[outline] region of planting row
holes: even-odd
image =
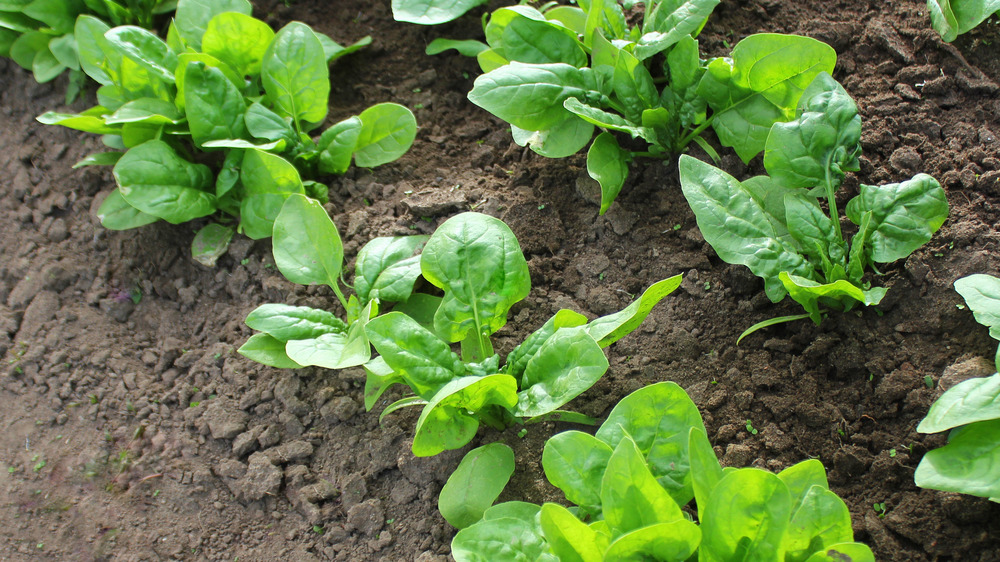
[[[383,102],[319,132],[329,110],[329,63],[371,42],[367,37],[346,48],[300,22],[276,30],[252,16],[248,1],[0,1],[0,48],[43,82],[70,68],[72,98],[86,75],[98,83],[97,106],[78,114],[47,112],[37,120],[100,135],[110,150],[88,156],[76,166],[113,165],[117,185],[97,211],[104,227],[124,230],[163,220],[175,224],[213,216],[192,241],[192,257],[212,267],[237,232],[255,239],[271,237],[276,266],[293,283],[329,285],[345,314],[277,303],[261,305],[245,321],[256,333],[239,351],[249,358],[277,368],[365,366],[365,406],[370,411],[387,389],[399,383],[410,391],[380,414],[419,406],[412,451],[422,457],[468,445],[482,424],[499,430],[553,419],[595,425],[598,421],[561,408],[599,381],[609,367],[604,349],[636,329],[656,304],[680,285],[680,275],[655,283],[623,311],[592,320],[573,310],[560,310],[501,360],[490,338],[507,323],[508,311],[531,290],[526,260],[511,229],[495,218],[468,212],[445,221],[433,235],[373,239],[358,252],[351,294],[344,295],[342,240],[324,208],[328,187],[319,181],[355,166],[374,167],[400,158],[416,139],[416,121],[407,107]],[[747,162],[763,152],[764,176],[740,179],[689,155],[679,157],[680,183],[705,239],[725,262],[744,265],[764,280],[765,295],[776,303],[789,294],[806,312],[750,326],[743,335],[774,324],[879,304],[887,289],[871,285],[876,265],[905,258],[930,240],[948,216],[946,195],[936,180],[922,173],[900,183],[862,187],[844,210],[854,234],[845,235],[836,197],[847,173],[859,171],[861,120],[853,99],[832,76],[837,58],[832,48],[811,38],[773,34],[755,34],[736,44],[729,57],[701,59],[697,37],[719,0],[623,2],[588,0],[575,6],[503,7],[484,20],[485,41],[438,41],[430,46],[476,56],[483,71],[468,99],[509,123],[514,141],[546,157],[567,157],[587,147],[587,171],[601,186],[603,214],[623,189],[633,159],[674,157],[694,142],[717,165],[720,159],[706,132]],[[846,506],[828,487],[821,463],[807,460],[776,475],[756,469],[720,468],[696,407],[678,386],[664,382],[639,390],[618,405],[594,436],[574,431],[553,436],[541,456],[546,475],[576,508],[510,502],[492,506],[513,470],[513,453],[500,443],[471,450],[442,491],[440,509],[447,520],[461,529],[452,545],[456,559],[621,560],[648,557],[658,560],[728,560],[753,556],[791,560],[874,559],[868,547],[855,543]],[[1000,375],[964,382],[945,393],[918,428],[926,433],[954,429],[949,445],[927,454],[916,473],[918,485],[998,498]],[[978,319],[1000,340],[1000,280],[976,275],[955,284]],[[967,30],[1000,8],[991,2],[931,2],[934,25],[946,37]],[[395,0],[397,17],[422,24],[448,21],[482,1]],[[162,39],[150,30],[157,15],[177,8]],[[641,3],[645,9],[637,25],[628,26],[626,12]],[[698,524],[682,507],[695,500]]]

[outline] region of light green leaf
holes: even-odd
[[[610,458],[602,480],[601,495],[603,516],[615,536],[660,523],[667,523],[684,518],[680,508],[668,492],[659,484],[647,465],[644,456],[632,439],[626,436],[616,446]]]
[[[319,168],[322,173],[339,175],[345,173],[349,167],[363,127],[361,119],[355,115],[336,124],[325,130],[318,141],[317,146],[320,151],[319,162]]]
[[[436,55],[451,49],[455,49],[459,54],[469,57],[474,57],[490,47],[478,40],[457,40],[442,38],[438,37],[431,41],[427,46],[425,50],[425,54],[430,55]]]
[[[294,339],[287,342],[286,351],[291,359],[304,366],[317,366],[330,369],[343,369],[364,364],[371,358],[371,349],[365,330],[368,321],[373,314],[377,314],[377,305],[371,301],[361,312],[359,318],[351,323],[346,333],[329,333],[320,335],[314,338]]]
[[[502,560],[506,562],[559,562],[553,557],[546,559],[547,543],[543,537],[537,516],[532,518],[498,517],[482,521],[459,531],[452,541],[452,555],[457,562],[496,562]],[[490,509],[497,509],[505,503]]]
[[[157,98],[140,98],[123,104],[112,114],[105,118],[105,124],[112,125],[130,123],[142,123],[150,125],[165,125],[178,124],[184,120],[184,114],[178,111],[173,103]]]
[[[451,21],[459,17],[472,8],[486,3],[487,0],[392,0],[392,7],[393,17],[396,21],[427,25],[434,25]]]
[[[177,56],[164,41],[151,32],[142,28],[134,26],[119,26],[104,33],[108,46],[128,58],[160,79],[171,84],[175,81],[174,74],[178,61]]]
[[[368,242],[359,252],[356,261],[354,287],[361,302],[377,299],[393,302],[404,302],[410,297],[415,281],[420,275],[419,258],[413,255],[428,241],[429,236],[407,236],[405,237],[377,237]]]
[[[114,126],[106,125],[105,120],[110,111],[102,106],[96,106],[78,114],[68,114],[49,111],[35,118],[38,122],[48,125],[58,125],[85,132],[97,134],[120,134],[122,128]]]
[[[682,282],[682,275],[677,275],[660,281],[648,287],[638,299],[621,311],[595,319],[588,324],[587,331],[598,342],[601,347],[607,347],[638,328],[652,310],[661,300],[679,287]]]
[[[730,560],[738,558],[748,560],[784,560],[785,552],[782,542],[791,516],[791,500],[787,487],[776,475],[755,468],[743,468],[731,472],[724,476],[712,491],[701,527],[703,538],[698,554],[706,560]]]
[[[206,166],[189,162],[176,153],[167,143],[159,140],[151,140],[129,150],[115,165],[113,172],[121,194],[128,203],[140,211],[174,224],[178,224],[213,213],[217,207],[215,195],[207,191],[211,186],[213,178],[210,169]]]
[[[586,524],[577,519],[571,512],[564,507],[553,503],[545,503],[541,508],[540,523],[551,552],[556,555],[561,562],[602,562],[604,558],[603,553],[607,548],[609,540],[607,536],[597,533]]]
[[[217,261],[227,250],[235,230],[234,228],[216,223],[210,223],[198,231],[192,242],[192,259],[208,267],[214,267]]]
[[[991,337],[1000,340],[1000,279],[989,275],[981,274],[975,274],[957,280],[954,284],[956,290],[963,298],[973,313],[977,322],[989,328]]]
[[[875,562],[875,558],[870,548],[862,543],[851,542],[832,545],[819,552],[814,553],[805,562],[842,562],[846,560],[853,562]]]
[[[543,344],[561,328],[584,326],[587,322],[587,318],[581,314],[567,309],[561,309],[555,314],[540,328],[531,334],[520,344],[513,349],[507,356],[504,372],[513,376],[520,381],[528,362],[537,355]]]
[[[588,144],[593,135],[594,125],[575,116],[570,116],[563,121],[543,131],[529,131],[511,125],[512,139],[520,146],[526,146],[536,153],[549,158],[563,158],[576,153]]]
[[[292,193],[288,196],[274,222],[273,233],[273,250],[276,266],[288,280],[302,285],[324,284],[336,289],[343,265],[343,246],[337,229],[324,208],[316,201],[301,194]]]
[[[244,345],[239,348],[237,352],[252,360],[262,364],[278,368],[302,368],[302,366],[289,359],[285,352],[285,343],[265,333],[258,333],[250,337]]]
[[[445,450],[457,449],[468,443],[474,436],[479,426],[479,421],[475,413],[487,406],[497,406],[508,409],[512,408],[517,404],[516,381],[508,375],[495,374],[481,377],[468,376],[455,379],[441,387],[428,402],[417,421],[412,448],[414,456],[433,456]]]
[[[1000,458],[1000,418],[988,421],[976,422],[956,429],[950,434],[948,444],[943,447],[930,451],[923,457],[914,474],[915,483],[921,487],[933,489],[958,492],[988,498],[1000,496],[1000,481],[997,477]]]
[[[294,120],[297,129],[307,131],[322,123],[327,114],[327,105],[330,89],[329,73],[322,45],[310,27],[302,23],[291,22],[279,31],[265,53],[262,65],[261,78],[268,102],[275,111]]]
[[[96,214],[102,225],[111,230],[125,230],[139,227],[156,222],[159,218],[142,212],[130,205],[121,195],[118,189],[114,189],[103,201]]]
[[[492,505],[508,482],[514,470],[514,454],[511,448],[501,443],[492,443],[472,450],[467,453],[444,485],[439,495],[438,506],[441,515],[453,526],[460,529],[465,528],[481,520],[485,511]]]
[[[234,12],[225,12],[217,15],[209,21],[202,39],[202,51],[230,65],[242,76],[255,76],[261,73],[262,60],[275,35],[271,27],[264,22],[245,14]]]
[[[247,0],[179,0],[174,19],[177,31],[187,45],[196,51],[202,51],[202,40],[210,21],[218,14],[226,12],[236,12],[247,15],[252,13],[251,3]]]
[[[609,364],[601,348],[584,327],[561,328],[543,343],[540,349],[528,362],[522,377],[515,416],[523,417],[539,416],[559,408],[592,386],[607,371]]]
[[[258,307],[247,316],[245,322],[250,328],[266,333],[283,342],[299,339],[309,339],[318,337],[324,334],[337,333],[342,334],[347,332],[347,325],[332,313],[327,311],[303,306],[295,306],[280,304],[265,304]]]
[[[355,144],[354,157],[357,166],[369,168],[381,165],[396,160],[408,151],[415,139],[417,128],[415,117],[410,110],[403,106],[393,103],[381,103],[366,109],[359,115],[362,125]]]
[[[969,379],[950,388],[934,402],[926,416],[917,427],[917,431],[923,433],[935,433],[972,423],[1000,419],[1000,374],[995,374],[989,377],[981,377]]]
[[[247,149],[244,154],[240,176],[245,192],[240,207],[241,228],[248,237],[256,239],[271,237],[273,229],[273,223],[289,195],[296,193],[304,194],[305,189],[297,169],[291,163],[279,156],[256,149]]]
[[[449,345],[411,318],[399,312],[390,312],[369,321],[366,330],[367,336],[388,366],[402,377],[416,394],[430,400],[440,388],[450,381],[464,374],[465,368],[457,354],[451,351]]]
[[[844,279],[831,283],[824,284],[784,272],[780,272],[779,278],[785,289],[794,300],[802,305],[814,323],[819,325],[822,319],[819,303],[821,299],[840,301],[845,310],[850,309],[854,301],[869,306],[878,304],[887,292],[886,288],[878,287],[866,291]]]
[[[618,196],[628,174],[628,164],[631,159],[630,153],[620,148],[616,139],[611,133],[605,132],[598,135],[589,149],[587,157],[587,169],[590,177],[598,181],[601,187],[601,205],[599,214],[603,215]]]
[[[124,152],[111,151],[113,152],[102,152],[90,154],[73,165],[73,169],[91,166],[104,166],[109,165],[114,166],[124,153]]]
[[[610,545],[603,558],[604,562],[629,562],[637,560],[647,560],[680,561],[689,560],[698,549],[701,538],[701,531],[697,525],[685,519],[679,519],[666,523],[660,523],[632,531],[616,538]]]
[[[613,450],[610,446],[589,434],[578,431],[567,431],[555,435],[547,440],[544,446],[542,457],[542,464],[546,477],[551,484],[562,490],[567,500],[585,509],[591,509],[599,507],[601,503],[601,484],[604,473]]]
[[[850,514],[847,505],[833,492],[822,486],[817,485],[809,488],[802,498],[798,508],[793,510],[793,515],[783,542],[787,562],[802,562],[815,552],[824,550],[833,545],[854,540]]]

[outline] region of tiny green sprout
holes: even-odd
[[[676,231],[680,230],[682,227],[683,226],[679,223],[673,226],[673,230]]]
[[[272,269],[274,268],[274,264],[270,263],[265,263],[264,266],[265,269]]]
[[[705,291],[709,291],[711,288],[711,283],[708,281],[706,281],[704,285],[704,289]]]
[[[406,195],[411,195],[413,192],[413,190],[405,190],[403,193]]]
[[[868,381],[871,382],[873,381],[874,377],[874,373],[870,373],[868,377]]]
[[[363,198],[362,200],[364,205],[367,206],[371,206],[371,202],[366,198]]]
[[[386,525],[391,525],[393,524],[395,520],[394,518],[389,518],[391,519],[387,519],[385,522]]]
[[[837,430],[838,435],[839,435],[842,437],[846,437],[846,433],[843,428],[838,427]]]
[[[218,352],[213,355],[213,360],[217,360],[221,358],[223,354]]]
[[[418,87],[417,88],[413,88],[412,91],[414,93],[421,93],[422,89]]]
[[[161,490],[159,489],[155,489],[152,494],[152,497],[155,498],[161,493]]]
[[[38,472],[43,468],[44,468],[47,464],[45,460],[39,460],[33,467],[34,472]]]
[[[893,448],[889,450],[889,454],[890,458],[895,458],[897,455],[897,450],[894,448]]]
[[[538,210],[543,210],[545,209],[545,205],[543,204],[542,204],[538,206]]]
[[[527,434],[528,432],[527,428],[522,428],[522,429],[518,431],[517,436],[520,438],[524,438]]]
[[[966,308],[966,306],[962,304],[957,304],[956,306],[958,310],[965,310]]]
[[[419,110],[424,108],[424,104],[420,103],[418,103],[414,105],[414,106],[415,109]]]
[[[44,543],[37,543],[36,546],[37,549],[42,550],[44,549]]]
[[[462,72],[463,79],[467,79],[466,80],[470,78],[470,76],[468,72]]]
[[[8,473],[11,474],[15,473],[17,470],[17,468],[13,466],[9,466],[11,467],[8,467]]]
[[[718,383],[718,382],[713,376],[713,379],[708,383],[712,385],[717,385]]]
[[[324,534],[325,530],[322,526],[318,525],[314,525],[312,528],[313,532],[320,535]]]
[[[514,175],[514,170],[504,170],[506,174],[510,175]]]
[[[873,503],[873,508],[879,518],[884,518],[887,512],[886,502]]]
[[[940,258],[944,256],[945,255],[941,252],[937,252],[933,253],[933,256],[936,257]]]
[[[191,390],[194,394],[195,393],[199,392],[201,390],[197,387],[192,385]]]
[[[935,385],[933,378],[929,375],[924,376],[924,382],[925,386],[929,389],[933,389]]]
[[[249,258],[243,258],[240,262],[241,265],[244,266],[248,264],[250,260]]]
[[[477,146],[478,145],[482,145],[486,142],[485,141],[484,139],[480,139],[476,141]]]
[[[755,428],[754,428],[751,420],[747,418],[746,423],[746,429],[749,433],[753,435],[756,435],[760,432]]]
[[[948,249],[951,250],[954,248],[954,241],[950,241],[948,245]]]
[[[191,401],[189,405],[190,408],[194,408],[200,405],[200,401]]]
[[[601,280],[604,280],[605,276],[605,273],[603,272],[601,272],[598,277],[600,281]]]

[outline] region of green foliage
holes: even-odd
[[[352,160],[359,166],[372,167],[395,160],[408,150],[416,135],[416,123],[410,110],[395,104],[379,104],[334,125],[315,139],[310,135],[327,117],[330,84],[328,62],[370,42],[369,37],[347,48],[295,21],[276,32],[252,15],[247,0],[180,0],[165,41],[141,28],[127,25],[112,28],[95,17],[81,16],[75,20],[74,31],[82,70],[103,86],[97,91],[99,105],[79,114],[46,113],[37,120],[106,136],[104,142],[118,151],[88,156],[80,165],[113,164],[118,187],[97,213],[106,227],[116,229],[134,228],[160,219],[178,223],[221,212],[225,223],[239,222],[235,228],[253,239],[270,237],[275,218],[290,194],[305,194],[326,202],[326,187],[311,180],[321,174],[344,174]],[[197,254],[208,264],[224,252],[231,236],[221,235],[234,226],[213,224],[197,236]]]
[[[334,224],[320,204],[302,194],[293,194],[288,196],[274,222],[274,259],[279,271],[291,281],[303,284],[324,284],[332,288],[347,312],[346,321],[327,311],[307,307],[265,303],[250,313],[246,320],[248,326],[258,331],[238,351],[249,358],[264,364],[280,368],[296,368],[313,365],[334,369],[365,364],[371,357],[371,350],[365,331],[366,324],[378,313],[380,301],[406,300],[419,274],[419,264],[410,257],[426,242],[427,236],[374,239],[362,249],[356,262],[356,283],[363,278],[369,286],[392,287],[392,291],[366,290],[346,299],[339,286],[344,256],[340,237]]]
[[[579,7],[559,6],[544,12],[522,5],[495,10],[485,25],[487,45],[476,55],[485,74],[477,79],[468,99],[511,124],[514,141],[542,155],[556,158],[574,154],[589,144],[596,128],[602,130],[587,152],[588,173],[602,186],[602,215],[618,195],[627,178],[629,161],[638,156],[665,157],[682,152],[689,143],[696,142],[714,155],[714,151],[700,135],[711,126],[724,146],[732,147],[745,162],[761,152],[772,124],[793,119],[799,96],[817,74],[832,71],[837,57],[832,47],[806,37],[771,34],[752,35],[736,45],[730,57],[701,60],[696,36],[720,0],[650,0],[640,25],[628,28],[622,7],[617,0],[580,1]],[[623,133],[648,145],[647,151],[635,152],[621,146],[615,133]]]
[[[652,285],[636,302],[620,312],[590,322],[578,313],[562,309],[509,353],[502,365],[489,337],[505,325],[510,308],[529,294],[530,280],[527,265],[514,234],[498,219],[475,213],[465,213],[447,220],[429,239],[418,261],[424,278],[444,294],[412,307],[409,302],[369,322],[365,331],[381,357],[367,365],[366,408],[370,409],[391,384],[405,383],[417,397],[407,397],[386,408],[389,412],[404,406],[419,405],[423,408],[415,429],[412,452],[419,456],[431,456],[444,450],[460,448],[470,441],[482,422],[499,429],[551,414],[593,385],[610,366],[602,350],[636,328],[660,300],[680,285],[680,275]],[[461,356],[450,349],[453,343],[460,343]]]
[[[427,25],[434,25],[448,22],[456,19],[474,7],[487,3],[487,0],[392,0],[392,7],[393,17],[396,21]]]
[[[514,470],[514,453],[508,446],[498,443],[494,443],[474,449],[467,453],[456,469],[449,477],[440,494],[438,504],[442,516],[455,527],[462,528],[470,525],[480,520],[485,512],[497,498],[509,480]]]
[[[947,390],[931,407],[927,415],[916,428],[918,432],[933,433],[951,430],[948,444],[925,455],[918,466],[915,475],[916,484],[921,487],[958,492],[985,497],[1000,503],[1000,425],[1000,373],[989,377],[975,378],[964,381]],[[977,321],[990,328],[990,336],[1000,340],[1000,279],[989,275],[977,274],[957,280],[955,286],[973,312]]]
[[[848,244],[841,230],[835,195],[848,171],[857,171],[860,149],[861,124],[854,101],[834,79],[823,72],[812,82],[801,96],[794,121],[774,124],[765,142],[764,166],[770,176],[758,176],[742,182],[717,168],[685,155],[679,162],[681,185],[705,238],[725,262],[745,265],[765,281],[765,293],[775,303],[788,294],[801,304],[814,322],[820,324],[823,306],[846,311],[858,304],[878,305],[887,289],[873,288],[863,279],[867,267],[904,258],[928,241],[948,216],[948,204],[943,190],[935,179],[922,173],[901,183],[878,186],[860,185],[860,193],[847,204],[846,215],[859,229]],[[820,198],[826,199],[829,214],[820,206]]]
[[[942,37],[947,42],[954,41],[958,35],[966,33],[993,15],[1000,11],[1000,0],[927,0],[927,6],[932,26]]]
[[[92,16],[116,26],[137,25],[147,29],[152,28],[154,15],[172,12],[177,4],[176,0],[127,0],[123,2],[114,0],[16,0],[0,3],[0,56],[8,56],[22,67],[33,72],[36,81],[40,83],[51,81],[68,69],[71,73],[70,84],[67,94],[67,103],[73,101],[79,93],[85,75],[82,69],[78,52],[80,48],[74,34],[74,25],[80,15]]]
[[[460,530],[453,539],[452,554],[458,562],[501,559],[506,560],[614,561],[635,560],[687,561],[776,560],[790,562],[829,560],[874,561],[870,548],[854,541],[848,506],[829,489],[823,464],[816,460],[803,461],[776,474],[753,468],[722,468],[708,440],[696,406],[679,386],[667,381],[642,388],[619,402],[595,436],[573,430],[555,435],[545,445],[542,464],[547,478],[577,507],[568,508],[549,502],[541,506],[514,501],[487,508],[481,520]],[[697,524],[681,508],[693,498],[697,505]],[[497,540],[506,533],[519,540]]]

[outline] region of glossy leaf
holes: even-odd
[[[541,507],[540,522],[543,533],[548,543],[550,551],[557,556],[561,562],[601,562],[604,558],[602,554],[607,548],[609,538],[592,530],[589,526],[578,519],[566,508],[554,503],[546,503]]]
[[[457,562],[493,562],[501,560],[508,562],[558,562],[555,558],[543,558],[547,546],[538,521],[511,517],[498,517],[483,521],[459,531],[452,540],[452,555]]]
[[[291,163],[279,156],[256,149],[247,149],[244,154],[240,175],[241,181],[245,191],[240,207],[241,228],[248,237],[255,239],[266,238],[272,236],[273,224],[288,197],[293,194],[303,194],[305,189],[298,171]]]
[[[815,486],[829,490],[825,467],[818,459],[810,459],[798,463],[787,468],[778,473],[778,477],[783,481],[788,488],[792,502],[792,513],[794,514],[799,508],[810,489]]]
[[[247,316],[245,323],[252,329],[267,333],[284,343],[291,340],[316,338],[324,334],[335,333],[346,333],[347,325],[332,313],[327,311],[303,306],[295,306],[280,304],[265,304],[258,307]]]
[[[393,17],[396,21],[427,25],[434,25],[451,21],[459,17],[472,8],[486,3],[486,0],[392,0],[392,7]]]
[[[237,351],[239,353],[252,360],[262,364],[277,368],[302,368],[302,366],[291,360],[285,352],[285,342],[281,341],[266,333],[258,333],[250,337]]]
[[[745,468],[729,472],[713,489],[701,528],[703,539],[699,552],[699,559],[707,561],[723,561],[738,558],[747,560],[784,559],[785,551],[782,543],[791,515],[791,499],[787,488],[777,476],[759,469]]]
[[[539,416],[557,409],[591,387],[607,371],[609,364],[601,348],[584,327],[572,327],[558,330],[544,342],[539,350],[528,362],[522,377],[515,415],[522,417]]]
[[[1000,0],[928,0],[927,5],[932,27],[939,33],[946,42],[954,41],[958,35],[966,33],[1000,10]]]
[[[631,159],[630,153],[621,149],[615,137],[610,133],[604,132],[597,136],[590,148],[587,155],[587,173],[601,185],[601,206],[599,214],[603,215],[618,196],[628,174],[628,164]]]
[[[245,133],[244,115],[246,104],[242,93],[219,69],[208,66],[201,62],[196,62],[186,65],[184,88],[185,110],[192,138],[196,145],[202,146],[209,141],[241,138]]]
[[[370,321],[366,329],[367,336],[387,364],[404,379],[414,392],[426,399],[430,400],[440,388],[450,381],[464,374],[465,368],[460,359],[444,341],[409,317],[399,312],[389,312]]]
[[[280,29],[264,55],[261,73],[261,81],[272,109],[294,120],[297,129],[310,130],[323,121],[327,113],[327,105],[330,89],[329,72],[326,62],[322,44],[309,26],[298,22],[293,22]]]
[[[925,418],[917,425],[917,431],[923,433],[935,433],[972,423],[1000,419],[1000,374],[995,374],[989,377],[971,378],[950,388],[933,403]]]
[[[644,456],[632,439],[625,437],[616,446],[610,458],[602,480],[601,496],[603,516],[616,536],[659,523],[666,523],[684,518],[680,508],[668,492],[658,482],[647,466]]]
[[[950,434],[948,444],[943,447],[930,451],[923,457],[914,474],[915,483],[921,487],[962,493],[989,498],[1000,496],[1000,481],[996,478],[1000,470],[1000,439],[996,439],[1000,432],[1000,418],[987,421],[977,422],[958,428]]]
[[[595,508],[601,505],[601,483],[608,461],[614,451],[611,447],[589,434],[577,431],[567,431],[555,435],[547,440],[544,446],[542,457],[542,465],[549,482],[561,490],[569,501],[584,508]]]
[[[593,136],[594,125],[575,116],[570,115],[562,121],[542,131],[530,131],[511,125],[512,139],[520,146],[526,146],[536,153],[549,158],[560,158],[569,156],[576,153],[587,145]]]
[[[350,165],[363,125],[359,117],[353,116],[338,123],[325,130],[318,141],[318,147],[320,151],[319,160],[319,168],[322,173],[331,174],[342,174],[346,172]]]
[[[636,560],[681,561],[689,560],[698,549],[701,538],[701,531],[697,525],[685,519],[680,519],[670,522],[656,524],[635,530],[616,538],[605,553],[603,560],[607,562],[628,562]]]
[[[837,544],[854,540],[850,514],[846,504],[836,494],[820,485],[810,487],[803,497],[799,507],[793,511],[793,515],[784,540],[784,547],[787,553],[785,558],[789,562],[802,562],[815,552]]]
[[[109,46],[151,73],[158,78],[168,83],[174,83],[174,74],[178,61],[177,56],[164,41],[151,32],[142,28],[134,26],[120,26],[105,32],[105,37]]]
[[[213,175],[207,166],[191,163],[180,156],[167,143],[157,140],[151,140],[128,151],[116,164],[113,172],[121,194],[128,203],[140,211],[174,224],[178,224],[210,214],[216,210],[216,197],[207,191],[211,186]]]
[[[177,31],[187,45],[197,51],[202,51],[202,40],[210,21],[218,14],[226,12],[236,12],[246,15],[251,15],[252,7],[248,0],[179,0],[174,19]]]
[[[377,299],[393,302],[404,302],[410,297],[415,281],[420,275],[419,258],[413,255],[428,241],[429,236],[407,236],[405,237],[377,237],[368,242],[359,252],[356,260],[354,288],[361,302]]]
[[[361,312],[359,318],[350,324],[346,333],[325,333],[314,338],[294,339],[287,342],[286,349],[289,358],[304,366],[317,366],[330,369],[343,369],[364,364],[371,358],[371,349],[365,330],[368,320],[378,311],[374,303],[369,303]]]
[[[475,449],[468,452],[444,485],[439,495],[438,504],[439,511],[448,523],[457,528],[463,529],[482,519],[484,513],[498,497],[514,472],[514,454],[511,448],[501,443],[492,443]]]
[[[1000,340],[1000,279],[989,275],[975,274],[957,280],[954,284],[956,291],[961,295],[973,314],[977,322],[989,328],[991,337]]]
[[[508,409],[512,408],[517,404],[516,381],[508,375],[495,374],[481,377],[469,376],[455,379],[441,387],[428,402],[417,421],[412,448],[414,456],[433,456],[445,450],[457,449],[468,443],[474,436],[479,426],[479,421],[475,413],[487,406],[497,406]]]
[[[595,319],[587,325],[587,332],[603,347],[607,347],[634,331],[645,319],[656,304],[679,287],[682,282],[682,275],[677,275],[660,281],[647,288],[640,297],[624,309],[618,312]]]
[[[820,324],[822,317],[821,311],[819,307],[820,299],[826,299],[854,301],[868,306],[877,305],[885,295],[887,289],[880,287],[864,290],[848,281],[843,279],[830,283],[823,284],[782,271],[778,276],[785,289],[794,300],[801,304],[815,324]],[[844,309],[850,309],[849,305]]]
[[[396,160],[408,151],[415,139],[417,127],[415,118],[410,110],[403,106],[393,103],[381,103],[368,108],[359,115],[362,125],[357,138],[354,150],[355,163],[361,167],[374,167]]]
[[[275,36],[274,31],[264,22],[248,15],[237,12],[224,12],[215,16],[209,21],[202,39],[202,51],[230,65],[242,76],[254,76],[260,74],[263,57]]]
[[[130,205],[121,195],[117,188],[107,196],[98,209],[96,216],[101,222],[102,226],[111,230],[125,230],[139,227],[156,222],[159,218],[142,212]]]
[[[561,309],[554,315],[540,328],[531,334],[520,344],[513,349],[507,357],[504,372],[513,376],[520,381],[528,362],[538,353],[544,343],[550,338],[561,328],[584,326],[587,322],[586,316],[567,309]]]
[[[121,130],[119,126],[106,125],[104,117],[111,112],[107,108],[96,106],[78,114],[68,114],[49,111],[35,118],[38,122],[48,125],[57,125],[94,134],[120,134]]]
[[[273,250],[276,266],[289,281],[304,285],[323,284],[336,288],[343,265],[343,246],[337,229],[324,208],[317,202],[301,194],[294,193],[289,195],[274,222],[273,235]]]

